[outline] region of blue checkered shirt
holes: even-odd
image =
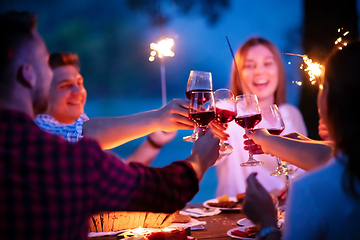
[[[53,117],[47,114],[38,114],[35,119],[35,123],[43,130],[49,133],[55,134],[60,136],[69,142],[78,142],[79,140],[83,138],[82,129],[83,131],[83,123],[88,120],[89,120],[88,116],[85,114],[81,114],[79,118],[72,124],[64,124],[60,123]]]

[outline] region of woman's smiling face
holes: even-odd
[[[249,48],[244,59],[243,68],[241,72],[241,84],[243,88],[244,94],[256,94],[260,102],[263,100],[268,100],[272,99],[272,102],[274,102],[274,94],[277,88],[279,80],[278,67],[273,55],[271,51],[265,46],[260,44]]]

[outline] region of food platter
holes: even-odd
[[[204,207],[209,208],[217,208],[221,210],[241,210],[241,203],[238,203],[236,207],[228,208],[230,207],[217,207],[211,206],[208,204],[215,203],[219,203],[219,202],[217,198],[213,199],[211,199],[204,202],[203,205]],[[229,201],[238,202],[237,198],[235,197],[229,197]]]

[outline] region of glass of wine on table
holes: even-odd
[[[245,129],[245,132],[253,130],[254,128],[262,119],[261,113],[258,101],[257,96],[253,94],[243,94],[245,95],[240,95],[236,97],[236,115],[235,120],[238,125]],[[252,154],[249,153],[249,157],[247,162],[241,163],[240,166],[254,166],[263,165],[264,163],[255,159]]]
[[[196,123],[199,128],[204,131],[209,123],[213,120],[215,119],[215,109],[214,94],[211,90],[210,92],[198,91],[197,92],[196,90],[191,92],[190,101],[189,114],[189,118]],[[197,132],[195,141],[196,140],[198,136]]]
[[[258,127],[261,128],[267,129],[268,132],[273,135],[280,135],[283,131],[286,128],[279,110],[276,104],[273,104],[266,107],[262,107],[261,110],[262,119],[261,123],[259,123]],[[280,159],[276,157],[277,161],[277,166],[276,170],[272,173],[269,175],[273,176],[286,175],[290,169],[284,168]]]
[[[200,92],[209,93],[207,92],[212,92],[213,88],[212,87],[212,77],[211,72],[194,71],[190,71],[185,94],[189,101],[193,92],[193,91]],[[183,137],[183,140],[189,142],[194,142],[197,138],[197,128],[194,128],[193,134],[189,136]]]
[[[215,113],[215,120],[218,122],[223,124],[228,123],[235,119],[236,106],[235,103],[235,98],[231,90],[223,88],[215,91],[214,94],[216,110]],[[232,153],[233,151],[233,147],[228,143],[223,142],[225,141],[220,141],[220,154],[224,155],[228,155]]]

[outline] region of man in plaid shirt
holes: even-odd
[[[0,239],[87,239],[89,217],[95,213],[103,211],[128,210],[163,212],[172,212],[183,207],[198,192],[198,184],[204,173],[218,159],[219,141],[210,130],[200,136],[199,140],[195,143],[190,156],[183,161],[178,161],[162,168],[152,168],[134,163],[126,165],[110,154],[102,151],[96,141],[85,137],[77,143],[72,144],[57,136],[42,131],[33,121],[34,115],[43,112],[47,107],[48,92],[52,77],[52,72],[48,64],[48,52],[42,38],[35,29],[36,21],[34,16],[27,13],[11,13],[0,14],[0,139]],[[157,130],[160,121],[170,131],[180,127],[185,117],[179,113],[187,111],[179,106],[176,112],[166,108],[138,115],[140,124],[143,118]],[[168,126],[163,121],[169,121]]]

